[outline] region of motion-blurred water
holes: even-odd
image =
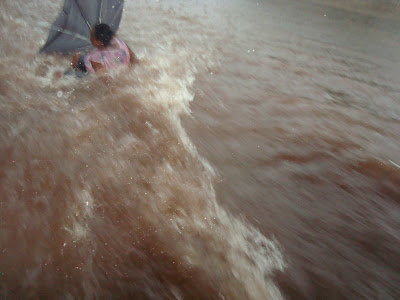
[[[373,17],[304,1],[193,1],[127,1],[119,34],[142,60],[140,65],[116,74],[108,87],[93,76],[85,79],[57,78],[56,73],[68,67],[69,57],[37,54],[63,1],[4,1],[0,2],[0,297],[5,299],[30,298],[71,299],[115,298],[144,299],[398,299],[400,282],[400,189],[399,22],[393,19]]]

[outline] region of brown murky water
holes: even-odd
[[[61,5],[61,1],[5,1],[0,2],[0,294],[3,299],[33,298],[72,299],[78,298],[181,299],[398,299],[400,295],[400,207],[400,120],[399,21],[358,14],[303,1],[127,1],[119,34],[142,59],[141,65],[116,75],[109,88],[93,77],[82,80],[71,78],[56,79],[55,73],[66,68],[69,58],[37,54]]]

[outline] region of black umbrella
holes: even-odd
[[[91,28],[97,24],[102,23],[108,24],[115,33],[118,28],[121,20],[123,10],[124,0],[65,0],[62,11],[52,26],[46,43],[39,52],[54,52],[65,53],[82,51],[93,47],[90,41],[90,34]]]

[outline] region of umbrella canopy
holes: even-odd
[[[39,52],[52,52],[65,53],[81,51],[93,47],[90,41],[90,34],[91,28],[97,24],[102,23],[109,25],[114,32],[118,29],[121,19],[123,10],[124,0],[65,0],[63,9],[52,26],[47,41]]]

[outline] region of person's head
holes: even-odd
[[[107,24],[99,24],[95,26],[94,26],[91,32],[91,41],[94,46],[98,48],[105,47],[107,47],[110,43],[113,37],[114,33],[111,29]]]

